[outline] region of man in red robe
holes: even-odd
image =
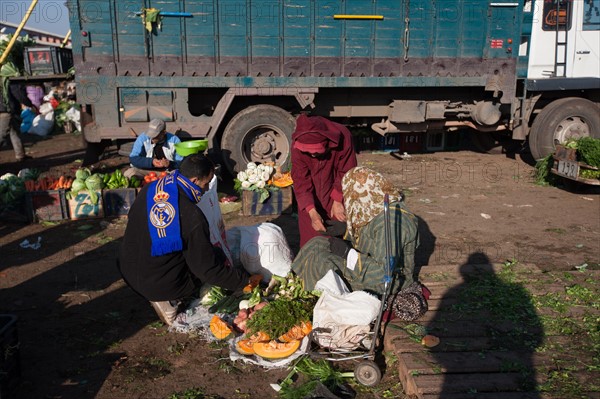
[[[357,161],[352,142],[351,132],[344,126],[319,116],[309,117],[303,114],[297,118],[296,129],[292,136],[292,147],[291,154],[293,187],[298,206],[300,241],[300,248],[312,238],[326,231],[326,221],[333,220],[345,222],[346,218],[343,202],[341,181],[346,172],[357,165]]]

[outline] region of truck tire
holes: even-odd
[[[255,105],[244,109],[236,114],[227,125],[222,136],[221,145],[223,160],[226,166],[232,174],[245,169],[248,162],[268,162],[273,161],[278,165],[283,165],[288,161],[291,151],[291,136],[295,128],[295,118],[288,112],[278,107],[270,105]]]
[[[529,146],[533,157],[537,160],[544,158],[555,151],[555,143],[563,143],[568,139],[589,136],[596,138],[600,138],[600,110],[596,104],[586,99],[580,98],[573,97],[556,100],[542,109],[533,122],[529,136]]]

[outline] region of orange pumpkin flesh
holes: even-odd
[[[294,353],[298,349],[300,345],[300,341],[296,340],[285,343],[281,343],[274,340],[267,342],[258,342],[253,345],[253,349],[255,354],[263,358],[270,359],[276,359],[288,357]]]
[[[249,338],[241,340],[236,343],[236,348],[239,353],[245,355],[251,355],[255,353],[253,347],[255,343],[260,342],[266,342],[270,340],[269,335],[264,332],[260,331],[254,334]]]
[[[239,353],[245,355],[251,355],[255,353],[253,347],[254,343],[249,341],[251,340],[249,339],[245,339],[238,341],[236,344],[236,348],[238,352]]]
[[[296,340],[300,340],[310,333],[312,329],[312,325],[310,321],[307,321],[293,327],[287,332],[278,338],[279,341],[284,342],[290,342]]]
[[[272,184],[280,188],[288,187],[289,186],[293,184],[293,181],[291,177],[291,173],[287,172],[278,176],[273,178],[272,180]]]
[[[216,315],[214,315],[211,320],[209,324],[209,328],[212,333],[217,339],[222,340],[228,337],[232,334],[232,330],[221,318]]]

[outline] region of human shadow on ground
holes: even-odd
[[[515,275],[510,264],[505,264],[497,273],[485,254],[476,252],[469,255],[467,262],[460,266],[461,283],[451,288],[443,295],[435,316],[429,323],[426,331],[440,338],[441,344],[431,351],[437,365],[433,368],[443,371],[441,384],[440,399],[460,398],[464,399],[475,398],[484,392],[521,392],[520,398],[534,399],[538,398],[534,357],[536,350],[543,342],[543,328],[530,295],[523,285],[515,280]]]
[[[112,370],[113,365],[128,354],[110,348],[135,334],[157,318],[149,305],[144,307],[144,301],[126,287],[116,267],[116,254],[120,245],[120,240],[115,240],[49,269],[2,291],[0,303],[0,313],[15,314],[18,318],[17,325],[20,343],[21,375],[20,383],[12,393],[14,398],[54,397],[69,398],[95,398]]]

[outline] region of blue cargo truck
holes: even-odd
[[[349,125],[367,126],[379,134],[470,130],[481,147],[491,147],[504,136],[528,141],[533,155],[538,159],[552,152],[555,144],[573,136],[600,136],[600,0],[328,0],[221,1],[163,0],[159,1],[69,0],[74,60],[84,136],[92,149],[109,140],[133,140],[152,118],[161,118],[182,137],[208,138],[212,149],[222,156],[227,167],[234,172],[251,160],[285,162],[290,155],[290,139],[298,112],[306,112],[327,117]]]

